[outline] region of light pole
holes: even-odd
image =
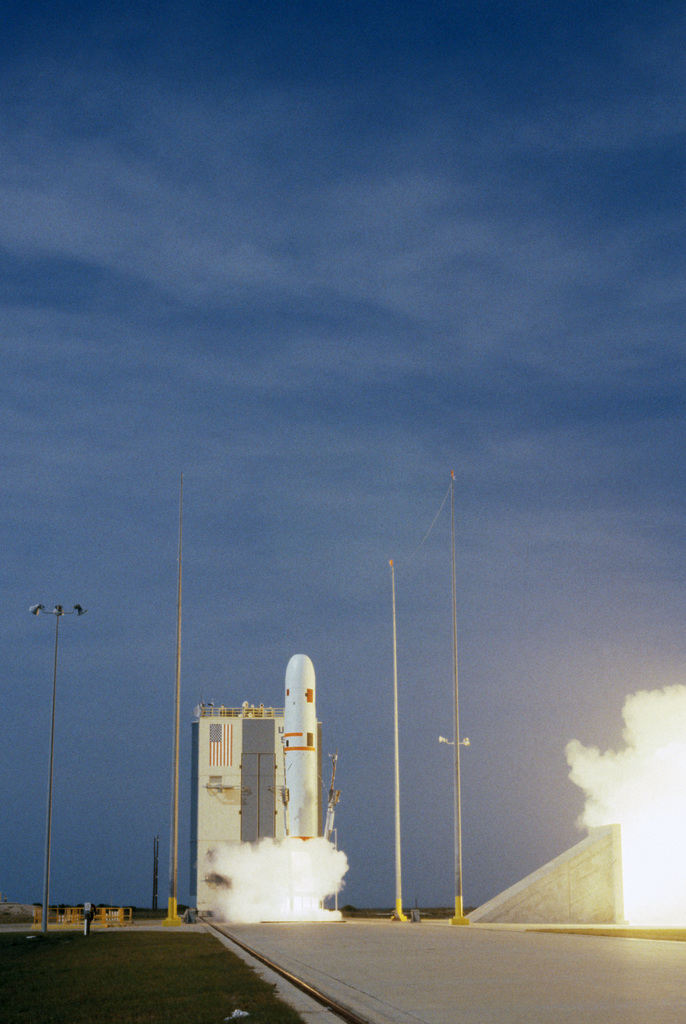
[[[455,543],[454,498],[454,471],[451,471],[451,527],[453,642],[454,695],[455,739],[454,746],[455,762],[454,797],[454,847],[455,869],[455,915],[450,920],[452,925],[468,925],[469,921],[463,910],[462,873],[462,840],[460,774],[460,740],[458,691],[457,613],[456,590]]]
[[[59,624],[60,619],[63,615],[76,613],[79,617],[87,611],[77,603],[70,612],[65,612],[62,605],[55,605],[54,609],[48,613],[55,615],[55,640],[52,703],[49,766],[45,850],[44,882],[41,927],[43,933],[47,932],[48,920],[51,836],[52,795],[54,750],[54,738],[56,695]],[[37,604],[30,607],[30,612],[35,615],[45,611],[45,605]]]

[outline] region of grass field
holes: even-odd
[[[208,933],[131,931],[93,932],[88,938],[77,932],[39,934],[9,933],[0,935],[0,1021],[4,1024],[133,1024],[221,1024],[237,1009],[250,1015],[239,1019],[247,1024],[302,1024],[302,1018],[292,1009],[276,999],[273,988]]]

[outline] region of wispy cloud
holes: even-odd
[[[489,753],[472,775],[472,836],[538,816],[536,778],[524,796],[510,780],[531,767],[532,727],[549,737],[534,761],[557,805],[545,814],[550,843],[574,837],[563,756],[565,739],[605,721],[605,704],[622,699],[627,678],[682,659],[683,452],[683,195],[679,146],[683,129],[682,19],[603,11],[590,16],[574,5],[507,11],[507,32],[488,4],[432,15],[409,4],[386,25],[365,8],[371,34],[361,37],[347,10],[319,47],[312,22],[299,34],[285,9],[277,15],[289,46],[259,19],[239,32],[223,5],[210,5],[214,39],[199,14],[188,14],[182,38],[159,12],[116,25],[106,9],[94,8],[86,22],[19,31],[0,71],[0,241],[2,492],[5,608],[72,595],[90,605],[69,702],[83,692],[125,709],[127,751],[147,743],[136,716],[143,692],[162,702],[173,658],[179,472],[185,471],[187,528],[184,687],[189,706],[209,687],[219,699],[278,699],[281,669],[295,644],[313,655],[343,759],[386,703],[389,634],[387,558],[407,558],[432,522],[454,468],[458,479],[460,645],[469,728],[487,751],[508,750],[502,773]],[[414,721],[423,702],[418,745],[403,754],[421,796],[421,833],[442,835],[446,816],[426,800],[436,722],[448,706],[451,650],[446,509],[419,558],[398,574],[403,700]],[[354,815],[385,814],[385,742],[373,738],[360,770],[349,760],[351,897],[386,875],[382,851],[370,858],[354,834]],[[40,643],[17,612],[5,637],[14,662],[3,684],[20,689],[41,673]],[[475,889],[485,898],[507,867],[493,864],[486,878],[475,839],[466,853]],[[168,805],[165,782],[148,788],[135,826],[144,832]],[[142,772],[160,779],[163,738],[141,758]],[[119,737],[107,731],[102,758],[116,763]],[[432,861],[437,879],[450,852],[448,835]],[[135,863],[113,832],[109,844],[122,862]],[[411,837],[409,862],[419,885],[418,847]],[[520,850],[507,870],[534,869]]]

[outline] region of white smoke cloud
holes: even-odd
[[[622,845],[625,915],[632,923],[686,924],[686,873],[683,868],[686,848],[686,686],[676,685],[653,691],[642,691],[627,697],[623,710],[625,750],[601,752],[596,747],[585,747],[575,739],[567,745],[566,754],[571,770],[569,778],[586,793],[586,805],[578,823],[582,827],[619,823],[622,829]]]
[[[216,901],[212,911],[220,919],[234,923],[254,923],[262,921],[341,919],[338,912],[321,909],[321,901],[341,890],[348,864],[346,855],[323,837],[306,840],[288,839],[278,841],[266,838],[256,843],[227,844],[212,850],[205,867],[214,877],[216,886]]]

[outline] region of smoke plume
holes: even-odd
[[[619,823],[621,827],[625,915],[633,923],[686,924],[686,874],[684,870],[684,855],[686,848],[686,686],[676,685],[659,690],[639,692],[627,697],[623,710],[625,749],[601,753],[596,747],[585,747],[575,739],[567,745],[566,754],[571,770],[569,778],[586,793],[586,805],[578,823],[582,827]]]
[[[206,867],[215,884],[216,901],[212,911],[219,919],[235,923],[251,923],[282,920],[322,920],[341,919],[338,912],[322,909],[323,900],[341,890],[348,865],[346,855],[321,836],[307,840],[289,839],[278,841],[266,838],[256,843],[225,844],[210,853]]]

